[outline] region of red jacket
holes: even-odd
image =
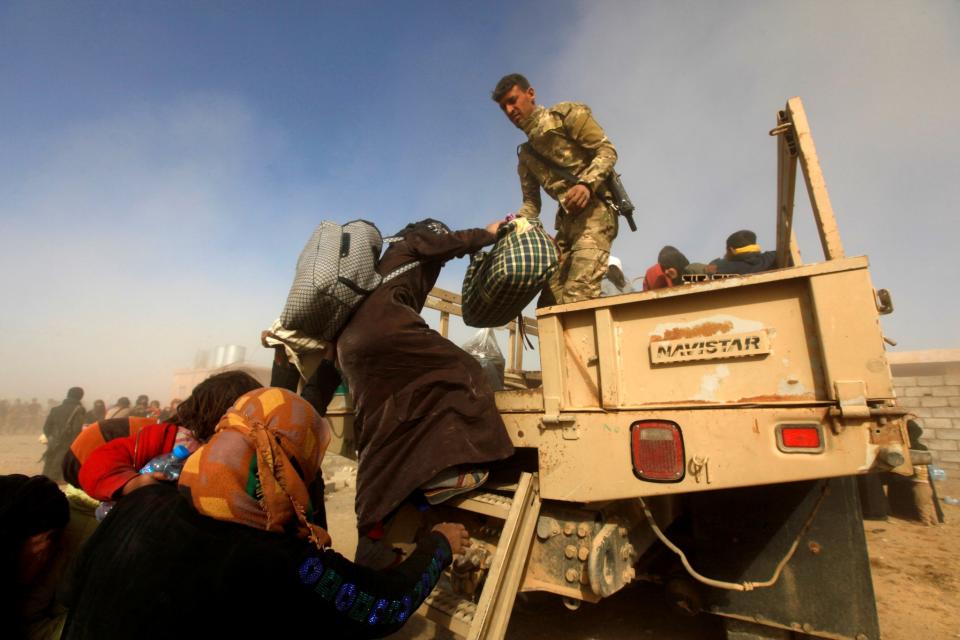
[[[101,501],[113,500],[119,497],[119,492],[127,482],[138,475],[139,471],[147,462],[160,455],[171,452],[174,448],[178,427],[172,424],[160,423],[144,427],[134,435],[111,440],[93,450],[83,462],[79,472],[80,487],[90,496]]]
[[[63,476],[71,485],[80,488],[79,473],[88,456],[99,447],[112,440],[136,435],[140,430],[148,426],[156,424],[156,420],[148,418],[129,417],[125,418],[105,419],[86,426],[71,444],[70,449],[64,457],[62,465]]]

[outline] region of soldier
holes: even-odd
[[[61,404],[50,411],[43,426],[43,433],[47,439],[47,448],[42,458],[44,462],[43,475],[58,483],[63,481],[61,466],[64,456],[69,450],[71,444],[81,431],[86,411],[81,403],[85,391],[79,387],[73,387],[68,390],[66,398]]]
[[[599,297],[602,278],[606,272],[609,253],[618,228],[617,214],[607,202],[610,194],[605,183],[617,159],[616,150],[585,104],[564,102],[545,108],[535,103],[535,90],[521,74],[510,74],[499,80],[491,97],[498,103],[506,116],[528,136],[528,142],[519,147],[519,173],[523,203],[517,214],[526,217],[538,217],[541,207],[540,187],[560,203],[555,224],[557,245],[560,251],[560,266],[553,274],[538,303],[539,307]]]

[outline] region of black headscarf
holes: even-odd
[[[418,231],[431,231],[438,234],[448,234],[451,230],[447,225],[440,221],[428,218],[423,220],[408,224],[393,236],[396,237],[403,237],[410,233]]]
[[[29,537],[47,531],[64,528],[69,520],[69,505],[66,497],[52,480],[40,475],[30,477],[20,474],[0,476],[0,618],[4,626],[4,637],[17,638],[26,637],[19,607],[23,594],[18,583],[18,563],[23,546]]]
[[[66,497],[56,484],[45,476],[39,475],[31,477],[20,474],[0,476],[0,547],[5,551],[12,546],[18,550],[23,541],[30,536],[47,531],[65,527],[69,520],[69,505]]]

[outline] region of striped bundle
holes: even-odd
[[[464,322],[472,327],[494,327],[504,325],[515,319],[542,289],[558,263],[557,252],[552,240],[538,220],[518,218],[500,227],[498,240],[489,252],[473,254],[463,282],[462,297],[462,310]]]

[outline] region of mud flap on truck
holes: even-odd
[[[807,534],[802,537],[797,551],[773,587],[742,592],[703,587],[702,598],[704,611],[741,620],[794,631],[818,637],[878,640],[880,636],[875,600],[855,478],[844,477],[831,479],[700,493],[689,496],[695,552],[694,566],[704,575],[733,582],[767,579],[789,548],[817,503],[824,483],[828,483],[826,494]]]

